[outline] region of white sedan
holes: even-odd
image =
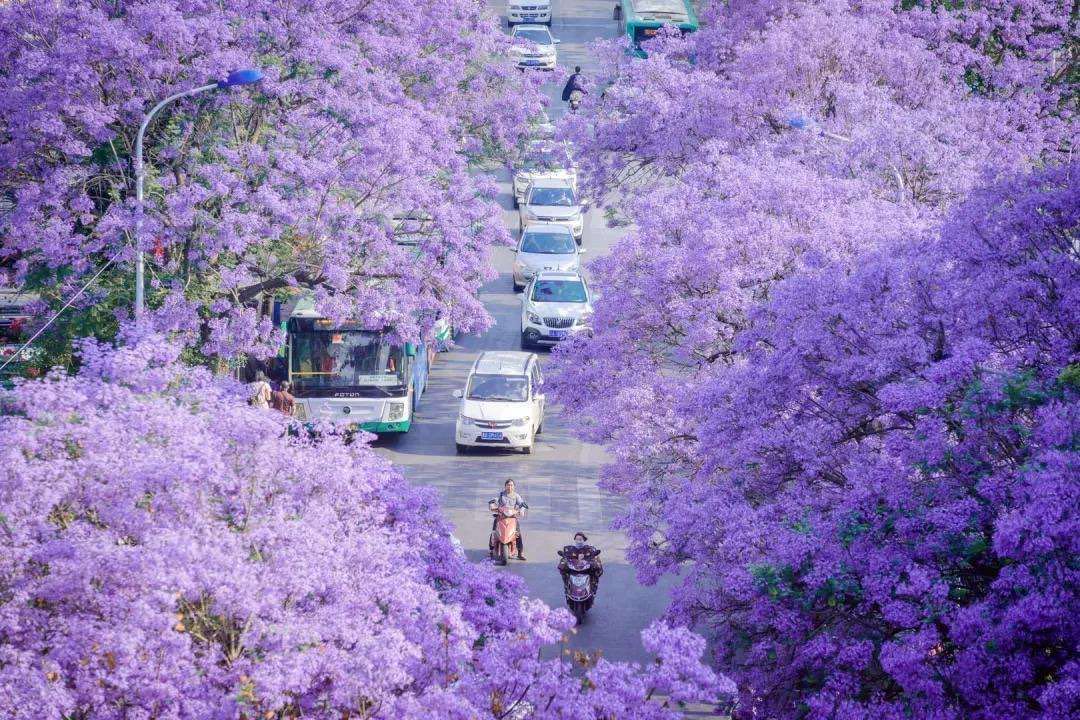
[[[557,67],[557,51],[556,46],[560,41],[554,38],[548,28],[542,25],[516,25],[510,34],[514,44],[511,50],[511,55],[518,68],[553,70]]]

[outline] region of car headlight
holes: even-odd
[[[466,426],[475,425],[475,420],[469,417],[459,413],[458,419],[461,424]]]
[[[530,323],[539,325],[543,323],[541,319],[536,313],[529,311],[531,312],[527,312],[527,318]]]
[[[389,406],[388,421],[394,421],[401,420],[405,414],[405,404],[398,402],[388,404]]]
[[[529,417],[522,417],[524,418],[519,418],[512,421],[512,425],[516,427],[524,427],[529,423],[530,419]]]
[[[591,314],[583,314],[576,319],[575,324],[579,326],[584,326],[589,324],[591,320]]]

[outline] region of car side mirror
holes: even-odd
[[[561,44],[561,39],[553,39],[554,44]]]
[[[588,253],[586,248],[581,248],[577,251],[579,255]]]
[[[460,389],[455,389],[452,393],[452,397],[459,399],[463,397],[463,391]]]

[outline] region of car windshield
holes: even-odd
[[[575,250],[575,244],[571,233],[527,231],[522,240],[520,251],[524,253],[549,254],[572,254]]]
[[[477,374],[472,376],[469,383],[467,398],[471,400],[503,401],[522,402],[528,399],[528,385],[527,378],[520,376],[492,375]]]
[[[529,199],[529,204],[541,206],[555,206],[570,207],[576,204],[573,189],[566,187],[541,187],[533,189]]]
[[[531,299],[536,302],[563,302],[582,303],[586,302],[586,292],[583,282],[579,280],[540,280],[535,283]]]
[[[551,36],[545,30],[533,29],[520,29],[515,34],[516,39],[523,39],[531,41],[539,45],[552,45]]]

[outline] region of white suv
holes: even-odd
[[[519,69],[534,69],[555,70],[557,66],[557,45],[561,42],[552,36],[550,30],[542,25],[529,24],[514,27],[511,33],[512,44],[511,55]]]
[[[513,25],[517,23],[537,23],[551,25],[552,19],[552,13],[551,0],[507,0],[506,16],[508,25]]]
[[[516,351],[488,351],[481,354],[470,371],[465,390],[454,390],[454,396],[462,399],[455,434],[457,453],[463,453],[470,447],[503,447],[521,449],[526,455],[532,452],[535,436],[542,431],[545,399],[542,391],[543,379],[536,354]]]
[[[521,347],[525,349],[540,345],[553,346],[575,333],[591,333],[592,295],[583,277],[578,272],[561,272],[545,271],[536,274],[522,295],[521,330]]]
[[[564,226],[551,224],[534,224],[525,229],[519,242],[513,266],[513,286],[515,291],[520,291],[538,272],[551,271],[576,272],[580,271],[580,255],[587,252],[577,246],[570,230]]]
[[[533,181],[526,190],[519,212],[519,222],[523,231],[529,224],[542,223],[553,223],[563,225],[570,229],[577,243],[581,245],[583,234],[585,207],[581,204],[573,182],[569,179],[541,177]]]

